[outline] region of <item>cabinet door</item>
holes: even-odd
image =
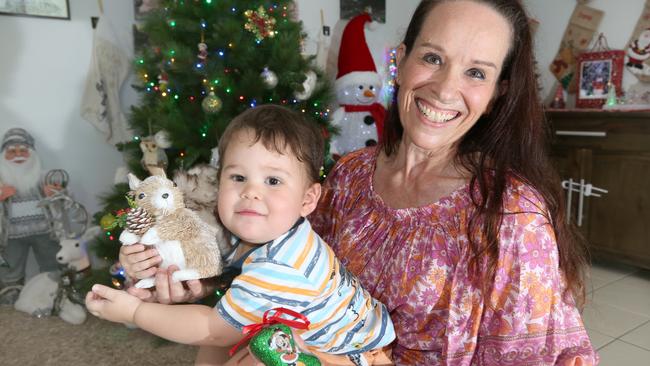
[[[613,255],[627,262],[645,267],[650,269],[650,156],[638,154],[607,152],[596,152],[593,157],[593,167],[591,183],[595,186],[606,189],[610,192],[600,197],[589,197],[588,213],[587,217],[588,225],[588,232],[587,236],[590,246],[602,255]]]

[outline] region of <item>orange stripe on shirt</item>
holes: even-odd
[[[253,323],[261,323],[263,318],[255,316],[249,312],[248,312],[244,309],[240,307],[233,301],[232,296],[230,291],[226,291],[226,295],[224,298],[229,306],[230,306],[240,315],[251,321]]]
[[[279,285],[271,283],[246,275],[240,275],[235,278],[239,281],[247,282],[255,286],[269,290],[287,293],[291,293],[308,296],[315,296],[320,295],[318,291],[297,288]]]
[[[302,251],[293,265],[293,267],[297,269],[301,267],[303,264],[307,256],[312,249],[314,244],[314,232],[313,230],[309,232],[309,236],[307,242],[304,246]]]

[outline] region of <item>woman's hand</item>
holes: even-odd
[[[182,282],[173,282],[172,277],[173,273],[179,269],[177,266],[173,265],[166,269],[157,269],[155,281],[155,289],[143,289],[132,287],[128,289],[128,293],[146,302],[157,302],[163,304],[185,303],[194,302],[208,295],[214,286],[209,286],[210,279],[198,280],[190,280]]]
[[[85,301],[86,307],[90,313],[100,318],[115,322],[129,324],[133,324],[135,313],[142,302],[141,300],[123,291],[110,288],[106,286],[95,284],[87,295]]]
[[[119,260],[127,275],[130,277],[137,279],[141,279],[154,276],[157,272],[157,266],[162,262],[162,258],[158,254],[157,249],[147,249],[143,244],[136,244],[132,245],[122,245],[119,252]]]

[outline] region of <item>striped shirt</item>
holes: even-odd
[[[306,219],[301,219],[294,227],[277,239],[254,250],[244,261],[241,274],[235,278],[230,288],[217,304],[216,309],[227,322],[239,329],[247,325],[261,322],[265,310],[282,307],[296,311],[307,317],[311,324],[307,331],[297,331],[311,350],[336,354],[352,354],[364,352],[390,344],[395,337],[393,326],[385,306],[373,298],[360,285],[358,279],[343,267],[329,246],[314,232]]]

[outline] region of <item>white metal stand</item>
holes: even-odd
[[[591,196],[600,197],[604,194],[608,193],[608,191],[604,189],[596,187],[589,183],[585,184],[584,178],[577,182],[570,178],[570,179],[562,181],[562,188],[567,190],[567,213],[566,218],[568,224],[571,218],[572,204],[572,193],[576,192],[580,194],[578,201],[577,226],[582,226],[583,218],[584,197]]]

